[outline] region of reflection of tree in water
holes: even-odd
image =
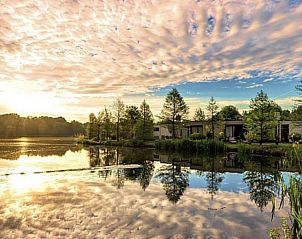
[[[211,171],[207,172],[204,173],[206,178],[207,183],[207,187],[208,191],[211,195],[212,199],[219,189],[219,187],[223,180],[224,179],[223,174],[215,171],[215,158],[213,157],[210,158],[211,162]]]
[[[244,178],[244,182],[248,184],[250,195],[250,199],[254,201],[256,205],[260,208],[261,212],[266,207],[269,201],[271,201],[273,195],[277,192],[278,188],[278,182],[274,180],[279,180],[281,176],[279,172],[274,172],[274,174],[268,173],[263,173],[263,159],[261,159],[260,172],[255,171],[251,171],[245,172]]]
[[[147,187],[148,187],[153,176],[154,168],[154,162],[150,161],[144,161],[143,166],[141,173],[139,177],[140,184],[143,190],[145,191]]]
[[[89,163],[90,167],[95,167],[100,166],[100,151],[99,147],[90,147],[89,150]]]
[[[124,170],[122,169],[114,169],[116,170],[112,170],[112,174],[113,178],[112,185],[116,187],[117,189],[121,189],[124,185],[125,181],[125,177]]]
[[[173,158],[172,161],[170,165],[161,167],[160,171],[157,176],[161,181],[166,192],[166,195],[169,200],[174,203],[178,203],[177,202],[183,194],[186,188],[189,184],[188,185],[189,179],[189,171],[186,169],[182,169],[180,165],[175,165],[175,161]]]
[[[108,148],[90,147],[90,163],[91,167],[100,166],[116,166],[128,164],[140,164],[143,166],[140,168],[116,168],[104,170],[99,170],[99,177],[100,177],[106,180],[109,179],[113,186],[114,186],[118,189],[122,188],[127,180],[130,181],[139,181],[144,191],[148,186],[152,177],[154,169],[153,161],[147,160],[153,158],[152,151],[140,150],[135,149],[113,148]]]

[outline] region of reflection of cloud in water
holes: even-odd
[[[193,189],[187,189],[181,200],[176,204],[170,203],[162,191],[162,186],[158,184],[151,184],[145,192],[134,184],[126,184],[122,190],[117,190],[110,184],[98,181],[98,179],[90,179],[86,182],[79,178],[71,180],[58,177],[44,185],[45,192],[27,192],[23,194],[14,194],[12,190],[0,190],[0,208],[7,208],[1,211],[0,238],[23,238],[32,236],[52,238],[65,237],[88,238],[148,238],[158,236],[184,238],[192,237],[233,238],[267,238],[267,229],[278,224],[276,217],[272,225],[270,221],[270,208],[265,209],[262,214],[250,199],[248,194],[238,194],[226,192],[218,192],[214,200],[211,200],[211,196],[203,190]],[[283,210],[276,216],[285,215]]]

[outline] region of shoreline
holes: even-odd
[[[188,153],[205,153],[194,149],[192,150],[198,142],[207,142],[205,143],[213,142],[212,140],[193,140],[181,139],[171,140],[149,141],[146,142],[135,140],[109,141],[101,141],[99,142],[91,140],[85,139],[80,141],[76,140],[77,144],[80,144],[88,146],[110,146],[138,148],[147,148],[156,149],[160,151],[175,151],[179,153],[183,152]],[[239,143],[234,144],[217,141],[213,141],[215,142],[219,142],[219,144],[223,144],[223,149],[220,149],[220,151],[225,152],[233,152],[251,154],[256,154],[268,156],[274,156],[279,157],[288,156],[291,152],[293,148],[292,144],[281,144],[277,145],[270,143],[265,143],[262,145],[257,144]],[[190,148],[185,148],[182,146],[176,145],[186,141],[186,144],[190,144]],[[170,144],[167,146],[164,144]],[[210,152],[211,153],[217,153],[215,152]]]

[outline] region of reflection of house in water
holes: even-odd
[[[224,163],[224,168],[228,170],[229,171],[236,172],[240,171],[241,173],[243,168],[244,168],[244,163],[239,160],[238,155],[236,152],[229,152],[225,158]]]
[[[205,156],[203,155],[186,158],[179,158],[178,160],[174,160],[175,165],[178,165],[188,167],[192,170],[207,171],[213,170],[212,166],[213,158],[215,163],[214,168],[215,172],[226,173],[224,172],[235,173],[243,173],[246,171],[251,170],[250,163],[254,161],[253,171],[261,170],[256,166],[264,163],[265,169],[263,170],[269,172],[276,170],[286,172],[295,172],[300,171],[298,165],[295,164],[285,159],[274,157],[266,157],[261,161],[261,155],[251,155],[249,161],[245,161],[245,159],[241,159],[237,152],[229,152],[226,156],[222,155],[217,156]],[[173,157],[165,154],[154,154],[154,161],[158,161],[161,163],[170,164]]]

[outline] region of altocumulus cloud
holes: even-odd
[[[103,96],[115,94],[144,93],[169,85],[187,81],[198,82],[213,79],[230,79],[234,77],[241,79],[248,77],[251,71],[269,72],[271,77],[277,75],[296,74],[301,77],[302,47],[302,23],[302,10],[301,1],[285,0],[257,0],[235,1],[190,0],[186,1],[172,0],[109,1],[103,0],[88,1],[68,0],[61,1],[53,0],[22,0],[10,1],[0,2],[0,16],[2,20],[0,27],[0,81],[18,85],[18,81],[38,83],[41,91],[50,91],[60,94],[83,96]]]

